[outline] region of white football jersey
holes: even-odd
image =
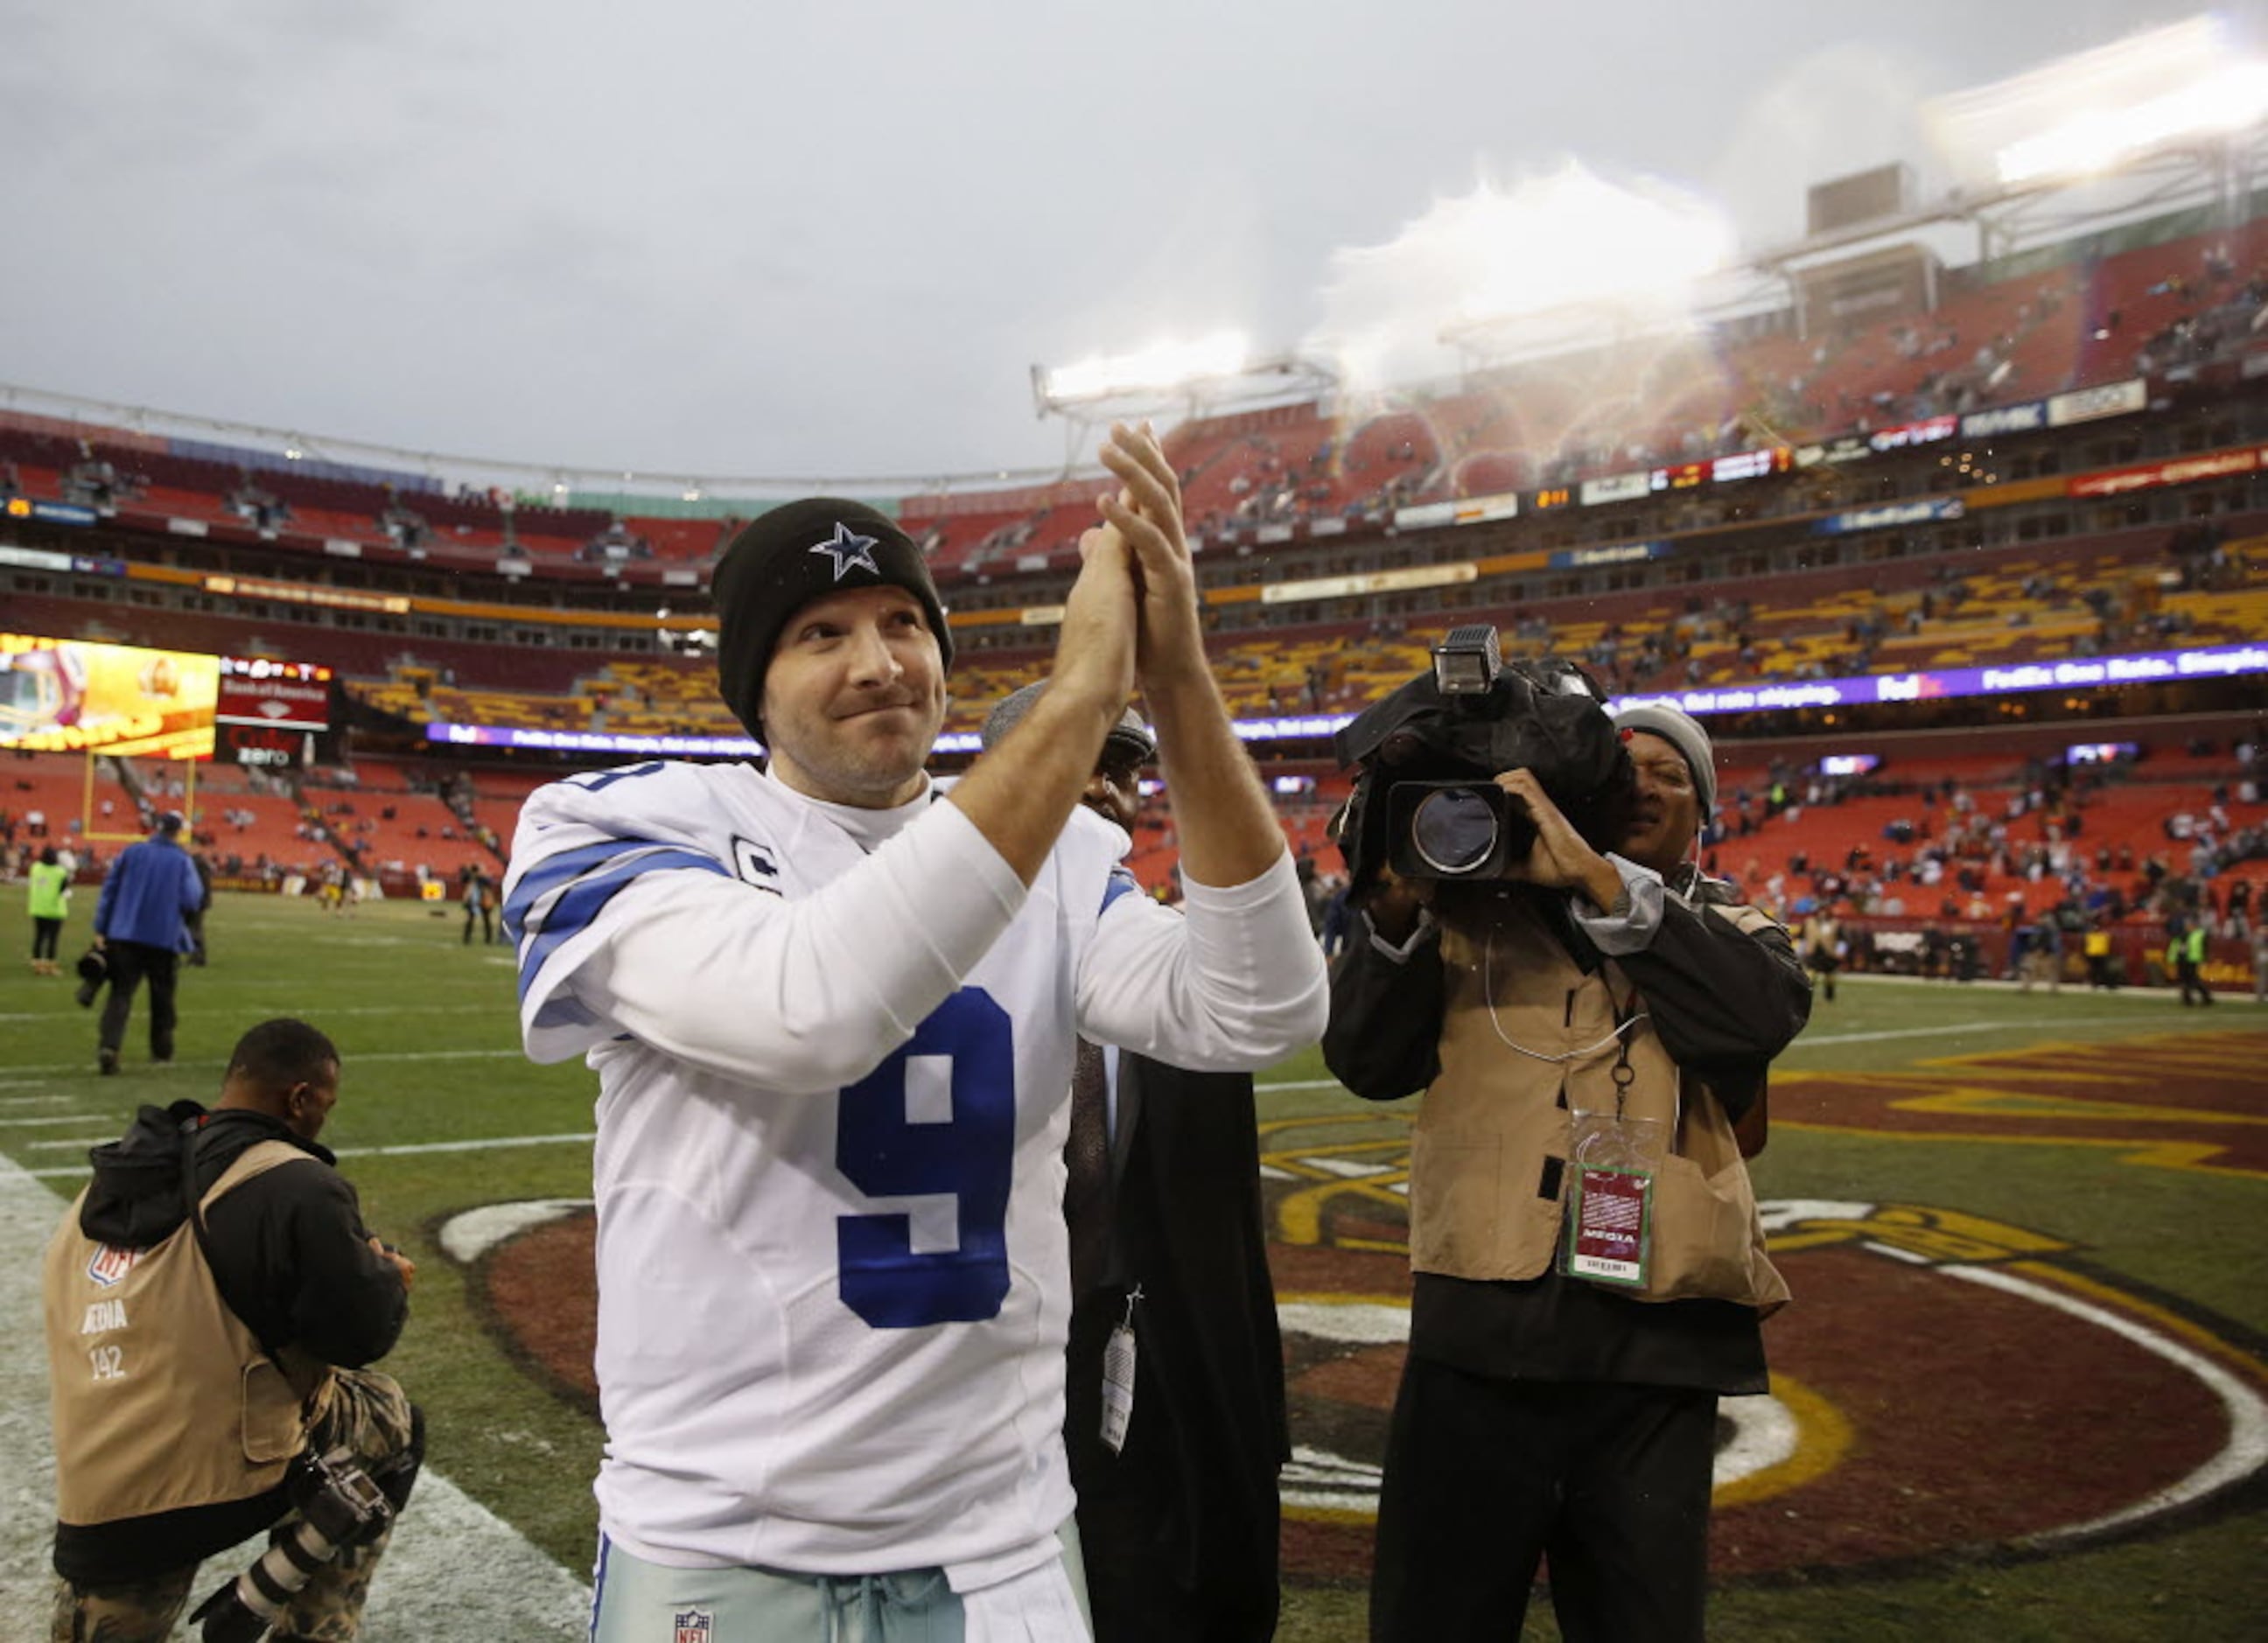
[[[1059,1434],[1069,1293],[1062,1161],[1076,1030],[1195,1066],[1256,1066],[1319,1033],[1326,986],[1287,858],[1250,886],[1192,893],[1188,918],[1156,907],[1117,864],[1127,836],[1081,809],[1028,891],[964,814],[930,795],[893,812],[863,811],[811,801],[752,769],[651,763],[581,777],[540,790],[523,808],[506,886],[506,925],[519,946],[523,1036],[540,1062],[585,1052],[598,1072],[598,1374],[608,1441],[597,1490],[606,1533],[649,1560],[854,1574],[942,1565],[961,1590],[989,1585],[1056,1554],[1055,1531],[1073,1509]]]

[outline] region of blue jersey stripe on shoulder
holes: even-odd
[[[1140,886],[1130,871],[1122,864],[1114,866],[1110,872],[1101,906],[1098,910],[1098,917],[1104,912],[1121,896],[1129,893],[1140,894]]]
[[[615,895],[648,872],[659,870],[697,870],[730,877],[714,858],[695,851],[645,845],[636,858],[589,873],[559,896],[545,915],[541,932],[526,943],[520,956],[519,994],[524,1000],[546,962],[559,946],[588,927]]]
[[[508,939],[519,939],[531,909],[552,891],[627,851],[654,849],[657,842],[635,838],[614,838],[557,853],[531,868],[512,888],[503,907],[503,920]]]

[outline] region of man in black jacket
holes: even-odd
[[[1692,866],[1693,845],[1715,799],[1712,749],[1700,725],[1672,707],[1647,705],[1616,717],[1636,772],[1635,806],[1612,851],[1596,850],[1572,827],[1531,770],[1506,770],[1495,782],[1535,827],[1536,843],[1502,880],[1433,885],[1389,878],[1368,887],[1359,927],[1336,965],[1325,1061],[1357,1095],[1388,1101],[1424,1089],[1410,1184],[1414,1291],[1409,1351],[1388,1438],[1371,1603],[1375,1643],[1474,1643],[1518,1635],[1538,1563],[1547,1553],[1555,1615],[1570,1643],[1701,1638],[1717,1398],[1768,1389],[1759,1320],[1788,1297],[1768,1258],[1742,1158],[1763,1146],[1767,1065],[1808,1020],[1810,992],[1787,932]],[[1577,1183],[1607,1210],[1571,1230]]]
[[[235,1046],[216,1106],[144,1107],[123,1138],[93,1150],[94,1179],[65,1217],[48,1249],[43,1286],[57,1458],[56,1592],[50,1635],[54,1641],[164,1639],[188,1599],[199,1562],[270,1525],[284,1539],[294,1507],[318,1521],[320,1477],[306,1457],[328,1455],[362,1468],[396,1508],[406,1498],[423,1450],[420,1419],[392,1379],[361,1369],[391,1350],[403,1325],[415,1266],[363,1227],[356,1195],[316,1138],[338,1097],[339,1054],[326,1035],[300,1021],[276,1019],[253,1028]],[[261,1564],[284,1576],[255,1595],[272,1605],[278,1639],[352,1635],[390,1510],[315,1568],[297,1568],[275,1551]]]
[[[1289,1454],[1281,1345],[1266,1256],[1253,1078],[1248,1073],[1199,1073],[1082,1043],[1065,1159],[1074,1299],[1067,1354],[1065,1436],[1096,1643],[1253,1643],[1273,1636],[1278,1610],[1278,1470]],[[1082,802],[1130,833],[1139,806],[1139,778],[1157,746],[1140,717],[1130,710],[1108,735]],[[983,731],[987,748],[1005,736],[1042,692],[1037,684],[1014,693],[992,711]],[[1112,1375],[1113,1337],[1126,1329],[1115,1353],[1131,1368]],[[1107,1403],[1123,1403],[1123,1425],[1107,1412]]]

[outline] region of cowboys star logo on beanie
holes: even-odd
[[[949,670],[954,649],[941,601],[917,545],[893,520],[866,505],[840,498],[815,497],[792,502],[762,514],[739,531],[718,563],[711,589],[719,619],[718,662],[720,692],[748,733],[762,740],[761,706],[764,678],[780,634],[797,610],[814,600],[852,588],[894,585],[917,599],[939,646],[943,667]]]

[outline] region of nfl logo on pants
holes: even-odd
[[[712,1643],[712,1617],[711,1613],[696,1609],[674,1614],[673,1643]]]

